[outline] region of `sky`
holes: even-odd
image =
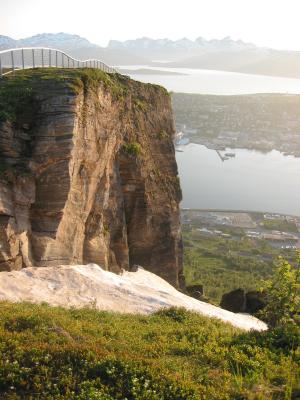
[[[105,46],[110,39],[127,40],[145,36],[155,38],[169,38],[175,40],[184,37],[194,39],[200,36],[210,39],[215,38],[219,39],[229,36],[262,46],[280,49],[300,50],[300,0],[126,0],[0,0],[0,34],[5,35],[18,39],[46,32],[50,33],[65,32],[80,35],[97,44]]]

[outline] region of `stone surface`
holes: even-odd
[[[266,305],[266,292],[252,291],[246,292],[242,289],[236,289],[223,295],[221,301],[220,306],[225,309],[234,312],[241,312],[245,313],[254,314],[263,309]]]
[[[265,292],[254,291],[250,291],[246,293],[246,307],[245,312],[252,314],[255,314],[266,306],[267,302],[267,293]]]
[[[199,284],[195,284],[197,285],[192,285],[186,286],[186,291],[188,295],[197,299],[200,300],[203,298],[204,294],[204,290],[203,285]]]
[[[232,291],[223,295],[221,301],[220,306],[224,309],[234,312],[245,312],[246,306],[246,298],[245,291],[242,289],[236,289]]]
[[[163,279],[154,274],[141,268],[137,268],[135,272],[125,271],[118,275],[111,272],[105,271],[95,264],[84,265],[60,266],[40,268],[26,268],[19,271],[1,272],[0,277],[0,301],[9,301],[13,302],[26,301],[34,303],[46,303],[53,306],[71,307],[76,308],[89,307],[95,309],[122,313],[147,314],[155,312],[163,308],[174,307],[182,307],[209,317],[216,318],[248,331],[253,330],[263,331],[267,329],[267,325],[253,316],[233,313],[210,304],[205,303],[188,296],[177,290]]]
[[[69,72],[67,77],[58,78],[44,70],[40,72],[26,71],[24,85],[31,90],[30,107],[23,106],[26,112],[17,111],[14,120],[0,122],[0,271],[20,269],[26,267],[71,264],[97,263],[107,270],[118,272],[137,264],[159,275],[176,287],[184,286],[182,267],[182,247],[179,210],[181,194],[172,138],[174,131],[170,99],[168,93],[162,88],[133,81],[128,78],[97,73],[90,75],[87,71]],[[3,79],[1,87],[9,86],[14,78]]]

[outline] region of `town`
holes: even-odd
[[[244,148],[265,151],[278,150],[286,154],[300,157],[300,120],[299,116],[300,100],[300,95],[274,94],[240,95],[230,96],[198,95],[193,94],[173,93],[172,99],[177,131],[182,133],[180,140],[186,141],[178,144],[185,144],[189,141],[202,144],[211,149],[222,150],[226,148]]]
[[[266,241],[271,246],[275,248],[286,249],[300,249],[300,217],[268,213],[242,212],[200,210],[182,209],[181,213],[182,219],[182,224],[192,229],[196,229],[198,233],[204,236],[218,236],[229,239],[235,240],[242,237],[248,238],[255,241],[262,240]]]

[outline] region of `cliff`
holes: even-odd
[[[136,263],[162,277],[176,287],[183,287],[182,254],[179,209],[181,194],[172,138],[174,129],[169,95],[163,88],[134,81],[120,75],[108,75],[98,70],[56,70],[51,69],[19,72],[14,76],[8,76],[0,82],[0,271],[18,270],[25,267],[95,263],[110,271],[118,272],[122,269],[130,270]]]

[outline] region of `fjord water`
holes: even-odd
[[[266,211],[300,216],[300,159],[293,156],[285,156],[276,150],[266,153],[243,149],[227,150],[236,154],[234,158],[222,161],[215,150],[208,149],[204,146],[196,144],[190,144],[183,147],[184,152],[176,152],[176,155],[183,194],[182,207],[192,208],[233,210]]]
[[[265,93],[283,93],[300,94],[300,79],[296,79],[280,77],[265,76],[231,72],[196,69],[178,68],[150,67],[146,66],[122,66],[133,72],[129,75],[134,79],[164,86],[167,90],[177,92],[204,94],[225,95]],[[155,70],[155,74],[135,74],[133,70],[141,68],[150,69]],[[179,73],[183,75],[159,75],[157,71],[163,71],[173,73]]]
[[[176,154],[183,194],[182,207],[212,209],[241,210],[274,212],[300,216],[300,159],[292,156],[286,156],[277,151],[265,153],[243,149],[233,150],[237,157],[222,162],[216,152],[200,145],[191,144],[184,147],[184,152],[177,152]],[[170,91],[203,94],[230,95],[262,93],[287,93],[300,94],[300,79],[285,78],[196,69],[135,66],[125,67],[133,70],[131,77],[138,80],[163,85]],[[156,70],[156,74],[134,74],[134,69],[144,68]],[[186,74],[184,75],[157,75],[157,70]]]

